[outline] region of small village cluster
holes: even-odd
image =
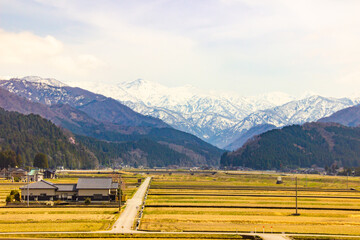
[[[112,178],[107,177],[101,178],[79,178],[76,184],[56,184],[47,180],[57,178],[56,170],[48,169],[42,170],[38,169],[34,169],[27,171],[21,168],[8,168],[0,171],[0,177],[10,180],[12,182],[23,182],[27,184],[20,188],[21,192],[21,199],[24,201],[58,201],[56,200],[74,202],[83,201],[87,199],[91,201],[113,201],[117,200],[119,186],[118,182],[114,182]]]
[[[11,181],[12,182],[28,182],[26,181],[32,182],[36,182],[41,180],[45,178],[48,179],[55,179],[56,177],[56,170],[50,169],[41,170],[39,169],[33,169],[29,171],[26,170],[22,168],[5,168],[0,171],[0,178],[4,178]]]

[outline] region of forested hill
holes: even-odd
[[[224,153],[221,159],[220,163],[222,167],[239,166],[243,166],[255,169],[278,169],[285,168],[310,167],[315,164],[320,167],[329,166],[336,162],[340,166],[350,167],[355,166],[360,166],[360,128],[347,127],[334,123],[308,123],[301,126],[297,125],[290,126],[280,129],[272,130],[255,137],[239,149],[233,152]]]
[[[50,167],[63,166],[70,168],[95,168],[98,164],[98,160],[94,155],[80,144],[73,144],[69,141],[70,135],[66,136],[62,130],[48,120],[44,119],[37,115],[32,114],[28,115],[24,115],[16,112],[8,112],[1,108],[0,109],[0,151],[10,149],[16,152],[17,155],[20,155],[24,166],[31,166],[35,155],[40,152],[45,153],[48,157]]]
[[[207,154],[214,154],[211,147],[203,146],[198,146],[196,139],[190,142],[188,136],[173,136],[180,131],[168,129],[168,133],[163,136],[156,134],[160,139],[159,141],[155,141],[146,137],[124,142],[114,142],[102,141],[94,138],[78,135],[74,136],[70,131],[61,129],[54,124],[38,115],[31,114],[25,115],[15,112],[10,112],[0,108],[0,151],[13,150],[22,160],[22,166],[32,166],[35,155],[40,152],[45,153],[48,157],[50,167],[63,166],[67,168],[95,168],[99,165],[106,166],[123,165],[121,164],[136,166],[163,167],[172,165],[185,166],[201,166],[209,162],[206,161]],[[178,139],[179,143],[167,143],[160,140],[172,137]],[[196,152],[208,150],[201,155]],[[75,140],[75,144],[70,141],[70,137]],[[188,143],[183,143],[181,137]],[[217,164],[214,160],[211,164]],[[162,134],[167,129],[163,129]],[[183,147],[187,144],[191,146]]]

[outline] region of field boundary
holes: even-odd
[[[194,205],[145,205],[145,207],[150,208],[229,208],[250,209],[283,209],[294,210],[297,208],[293,207],[281,207],[261,206],[227,206],[221,205],[223,206],[218,205],[214,206]],[[309,207],[298,207],[299,210],[316,210],[337,211],[360,211],[360,209],[340,208],[319,208],[313,207],[315,208]]]
[[[153,184],[152,189],[186,189],[193,190],[191,189],[199,190],[197,189],[204,190],[252,190],[273,191],[296,191],[295,187],[268,187],[246,186],[227,186],[205,185],[154,185]],[[353,193],[355,192],[359,193],[360,192],[356,190],[342,189],[332,189],[310,188],[298,188],[298,191],[309,192],[349,192]]]
[[[153,196],[172,196],[170,195],[177,196],[215,196],[234,197],[281,197],[285,198],[288,197],[295,197],[295,195],[266,195],[246,194],[199,194],[193,193],[195,194],[189,193],[173,193],[175,194],[167,193],[157,193],[151,194],[151,193],[148,195]],[[350,197],[344,196],[345,197],[335,196],[320,196],[302,195],[298,195],[298,198],[325,198],[344,199],[360,199],[360,197],[354,197],[348,196]]]

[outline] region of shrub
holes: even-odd
[[[18,192],[17,192],[12,196],[14,196],[14,200],[17,202],[20,202],[21,201],[20,197],[20,193]]]
[[[84,203],[87,205],[89,205],[91,203],[91,199],[90,198],[86,198]]]
[[[19,192],[16,190],[11,190],[10,195],[14,195]]]
[[[11,190],[10,194],[11,195],[7,196],[11,198],[9,200],[11,201],[16,200],[14,201],[20,202],[21,200],[20,194],[18,190]]]
[[[13,195],[8,195],[6,198],[6,203],[8,203],[12,202],[13,197],[11,196]]]

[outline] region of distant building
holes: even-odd
[[[5,168],[1,170],[0,173],[0,178],[7,178],[8,172],[9,171]]]
[[[21,187],[21,195],[23,200],[27,200],[28,192],[28,186],[29,188],[29,201],[50,201],[54,200],[77,201],[83,201],[87,198],[89,198],[93,201],[110,201],[115,200],[118,193],[118,188],[119,186],[117,182],[112,182],[112,178],[79,178],[78,183],[76,184],[56,184],[43,180]]]
[[[46,169],[48,170],[46,170],[43,172],[45,180],[46,179],[55,179],[56,177],[56,170]]]
[[[11,180],[14,181],[17,179],[21,182],[26,182],[27,180],[27,173],[29,173],[25,170],[20,168],[10,168],[7,170],[6,177],[6,178]]]
[[[29,181],[32,182],[36,182],[40,181],[44,179],[44,175],[41,171],[37,169],[34,169],[30,171],[28,175],[29,177]]]

